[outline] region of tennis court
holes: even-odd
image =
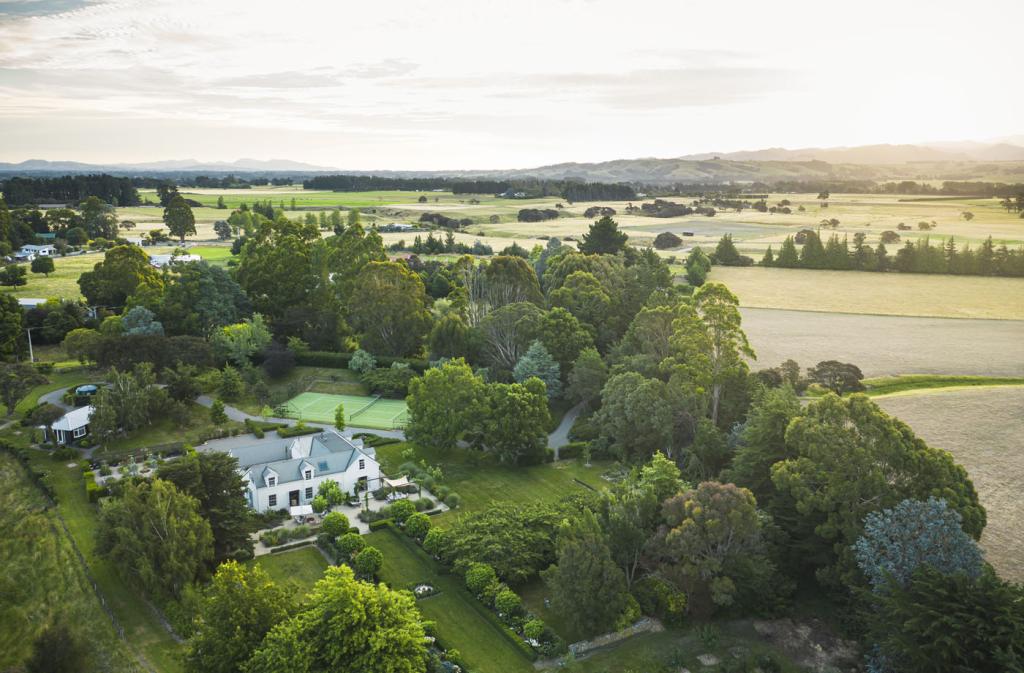
[[[403,427],[407,419],[407,406],[406,401],[367,396],[341,395],[310,392],[304,392],[293,398],[282,406],[281,412],[287,417],[302,420],[333,424],[337,405],[344,404],[347,425],[380,429],[391,429]]]

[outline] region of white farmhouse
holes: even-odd
[[[25,244],[15,254],[15,260],[20,261],[32,261],[37,257],[52,257],[57,253],[54,245],[45,245]]]
[[[185,263],[201,261],[201,256],[190,254],[159,254],[157,255],[149,255],[150,265],[158,269],[173,263]]]
[[[247,499],[250,507],[259,512],[305,506],[311,503],[323,481],[329,480],[337,482],[344,493],[353,493],[356,487],[374,489],[380,486],[381,472],[372,447],[364,446],[362,440],[352,440],[333,430],[326,430],[320,433],[289,439],[267,439],[251,445],[226,449],[226,453],[237,458],[247,487]]]

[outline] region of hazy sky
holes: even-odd
[[[0,3],[0,162],[35,158],[106,162],[131,162],[176,159],[287,158],[340,168],[438,169],[523,167],[551,163],[750,149],[992,138],[1024,132],[1024,88],[1020,87],[1022,0],[875,0],[841,3],[818,0],[737,1],[641,0],[433,0],[326,1],[193,0],[17,0]]]

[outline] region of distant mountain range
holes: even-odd
[[[203,171],[219,173],[238,172],[328,172],[338,169],[283,159],[261,160],[245,158],[230,162],[203,162],[193,159],[156,161],[143,163],[109,164],[95,164],[70,161],[53,161],[32,159],[18,163],[0,163],[0,171],[7,172],[67,171],[76,173],[101,171],[114,172],[194,172]]]
[[[742,161],[823,161],[831,163],[865,164],[870,165],[916,162],[969,161],[1024,161],[1024,146],[1009,142],[985,143],[970,141],[906,145],[893,145],[887,144],[850,147],[790,149],[778,148],[722,153],[706,153],[687,155],[679,158],[685,160],[707,160],[715,158]]]
[[[646,184],[689,183],[748,183],[753,182],[921,179],[1021,181],[1024,174],[1024,136],[1012,136],[984,142],[973,141],[799,149],[772,148],[748,151],[693,154],[675,158],[622,159],[592,163],[570,162],[523,169],[455,170],[424,171],[339,169],[282,159],[241,159],[231,162],[202,162],[192,159],[130,164],[93,164],[70,161],[29,160],[19,163],[0,163],[0,174],[39,174],[105,172],[120,175],[179,175],[245,173],[310,175],[321,173],[336,173],[401,177],[444,177],[500,179],[531,178],[557,180],[571,179],[595,182],[630,182]]]

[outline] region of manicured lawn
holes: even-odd
[[[482,510],[493,501],[529,502],[534,501],[555,501],[573,493],[592,489],[601,490],[607,483],[600,477],[612,464],[602,461],[594,461],[591,467],[586,467],[581,461],[571,460],[533,466],[498,465],[490,456],[471,450],[454,448],[446,452],[430,450],[407,443],[398,443],[380,447],[377,451],[385,472],[394,473],[405,460],[401,453],[412,446],[415,451],[415,462],[423,460],[442,469],[444,476],[441,483],[463,498],[460,508],[434,519],[442,525],[460,512]]]
[[[297,366],[285,376],[275,379],[266,378],[271,399],[281,402],[307,391],[340,395],[364,396],[367,392],[356,373],[346,369],[327,368],[306,366]],[[249,394],[240,399],[228,403],[252,415],[261,415],[262,404]],[[328,422],[333,423],[333,414]]]
[[[611,648],[601,650],[581,661],[575,662],[562,669],[571,673],[621,673],[627,671],[647,672],[676,671],[685,667],[692,671],[710,670],[701,665],[696,657],[706,653],[716,654],[723,661],[732,657],[730,648],[741,648],[753,658],[770,654],[774,655],[784,673],[798,673],[803,670],[771,647],[761,643],[748,625],[740,623],[721,626],[718,643],[711,647],[703,644],[693,630],[669,629],[661,633],[645,634],[632,637]]]
[[[476,673],[528,673],[533,670],[532,664],[502,631],[502,627],[468,592],[457,577],[443,573],[441,568],[415,544],[394,531],[382,530],[366,536],[367,543],[383,551],[384,562],[380,575],[382,580],[394,588],[410,588],[419,583],[428,583],[440,591],[436,595],[417,601],[417,605],[425,618],[435,622],[439,639],[446,647],[458,649],[470,670]]]
[[[98,520],[96,507],[87,501],[81,470],[77,463],[68,468],[66,463],[52,461],[48,455],[41,452],[33,458],[33,463],[49,473],[49,481],[57,493],[58,507],[110,607],[124,628],[129,646],[138,658],[148,662],[161,673],[172,673],[182,670],[179,658],[182,648],[162,625],[154,613],[137,591],[126,585],[118,574],[113,564],[97,555],[95,545]]]
[[[242,428],[243,424],[233,421],[214,426],[210,419],[210,410],[193,402],[189,407],[190,411],[189,421],[183,427],[168,417],[158,418],[155,422],[124,437],[114,439],[105,446],[96,449],[94,457],[106,459],[119,459],[141,450],[177,442],[182,442],[194,445],[199,444],[202,436],[206,435],[215,428]]]
[[[249,562],[263,568],[277,585],[289,591],[297,599],[301,599],[323,575],[329,564],[322,554],[317,548],[311,546],[289,551],[261,556]]]

